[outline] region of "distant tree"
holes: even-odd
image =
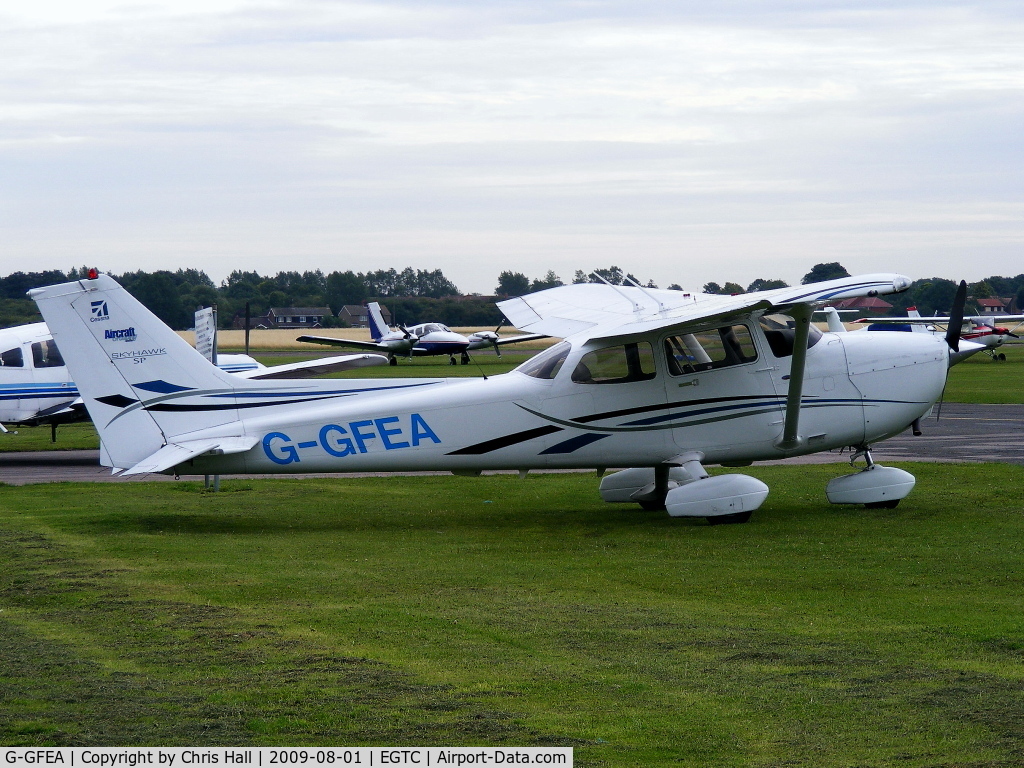
[[[624,285],[626,277],[639,284],[639,281],[630,273],[624,273],[620,267],[614,265],[608,268],[598,268],[589,273],[585,273],[581,270],[576,270],[573,284],[588,283],[602,283],[602,279],[608,283],[614,285]]]
[[[440,268],[431,271],[421,270],[416,271],[416,295],[422,297],[436,298],[438,299],[449,296],[459,295],[459,291],[455,284],[446,278]]]
[[[814,265],[810,271],[802,278],[801,283],[805,285],[850,276],[849,272],[839,262],[832,262],[828,263],[821,263]]]
[[[970,296],[975,299],[986,298],[992,298],[995,294],[992,287],[988,282],[983,280],[979,282],[969,284],[968,288]]]
[[[500,273],[497,287],[495,289],[495,294],[501,296],[515,297],[524,295],[530,292],[531,286],[529,278],[524,274],[520,272],[514,272],[506,270]]]
[[[780,279],[770,279],[758,278],[749,284],[746,290],[748,292],[753,292],[769,290],[788,287],[788,283]]]
[[[669,290],[676,290],[680,291],[684,290],[681,285],[680,285],[676,283],[672,283],[666,288]]]
[[[733,282],[727,282],[723,285],[713,282],[709,282],[704,285],[702,289],[703,293],[709,294],[728,295],[741,294],[745,292],[743,287]]]
[[[331,272],[326,278],[326,288],[325,299],[332,310],[336,315],[344,305],[353,305],[362,303],[367,297],[366,285],[361,276],[349,270],[344,272]]]
[[[0,280],[0,292],[5,297],[13,299],[25,299],[28,289],[66,282],[67,278],[63,272],[55,270],[42,272],[15,272]]]
[[[533,280],[530,286],[530,292],[534,292],[564,285],[561,279],[552,270],[548,270],[544,278],[537,278]]]
[[[167,271],[158,271],[153,273],[136,273],[137,277],[132,282],[130,293],[165,323],[175,330],[183,330],[192,327],[194,320],[192,311],[184,306],[174,284],[173,275]]]
[[[953,303],[958,284],[951,280],[935,277],[926,280],[916,281],[908,292],[922,315],[943,314],[948,313]]]

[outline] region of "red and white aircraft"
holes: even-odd
[[[1005,353],[995,352],[1010,338],[1020,338],[1015,332],[1024,324],[1024,315],[982,315],[962,317],[960,339],[983,345],[983,351],[993,359],[1005,361]],[[942,316],[922,317],[915,307],[908,307],[908,317],[873,317],[857,319],[857,323],[872,323],[866,330],[873,331],[909,331],[921,333],[929,333],[943,337],[947,335],[950,318]],[[995,323],[1016,324],[1011,328],[1004,327]]]

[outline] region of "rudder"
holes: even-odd
[[[63,356],[102,442],[111,466],[123,468],[131,467],[180,435],[237,420],[237,409],[230,406],[217,410],[181,412],[170,401],[188,393],[231,392],[236,382],[210,363],[108,275],[33,290],[28,293],[35,300]]]

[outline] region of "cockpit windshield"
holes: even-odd
[[[563,341],[536,355],[513,370],[534,378],[543,379],[553,379],[559,371],[571,350],[571,343]]]
[[[796,321],[790,316],[780,313],[763,315],[760,319],[760,325],[773,354],[777,358],[792,356],[794,346]],[[807,347],[811,348],[820,340],[823,334],[812,322],[809,327]]]

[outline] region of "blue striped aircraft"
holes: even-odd
[[[748,474],[707,472],[706,465],[729,467],[847,448],[864,469],[829,481],[825,495],[831,503],[893,507],[912,491],[916,478],[903,470],[874,463],[870,446],[912,427],[940,398],[957,341],[924,334],[823,333],[809,321],[814,307],[828,300],[906,291],[911,279],[897,274],[875,274],[736,296],[719,296],[606,285],[561,286],[499,303],[499,308],[517,329],[564,339],[509,373],[483,378],[416,378],[272,381],[241,381],[213,366],[106,275],[30,291],[66,358],[102,440],[102,462],[123,476],[160,472],[187,475],[444,470],[463,475],[498,469],[622,468],[602,479],[599,492],[607,502],[632,502],[679,517],[705,517],[709,523],[745,522],[769,495],[768,486]],[[132,342],[121,334],[133,328]]]

